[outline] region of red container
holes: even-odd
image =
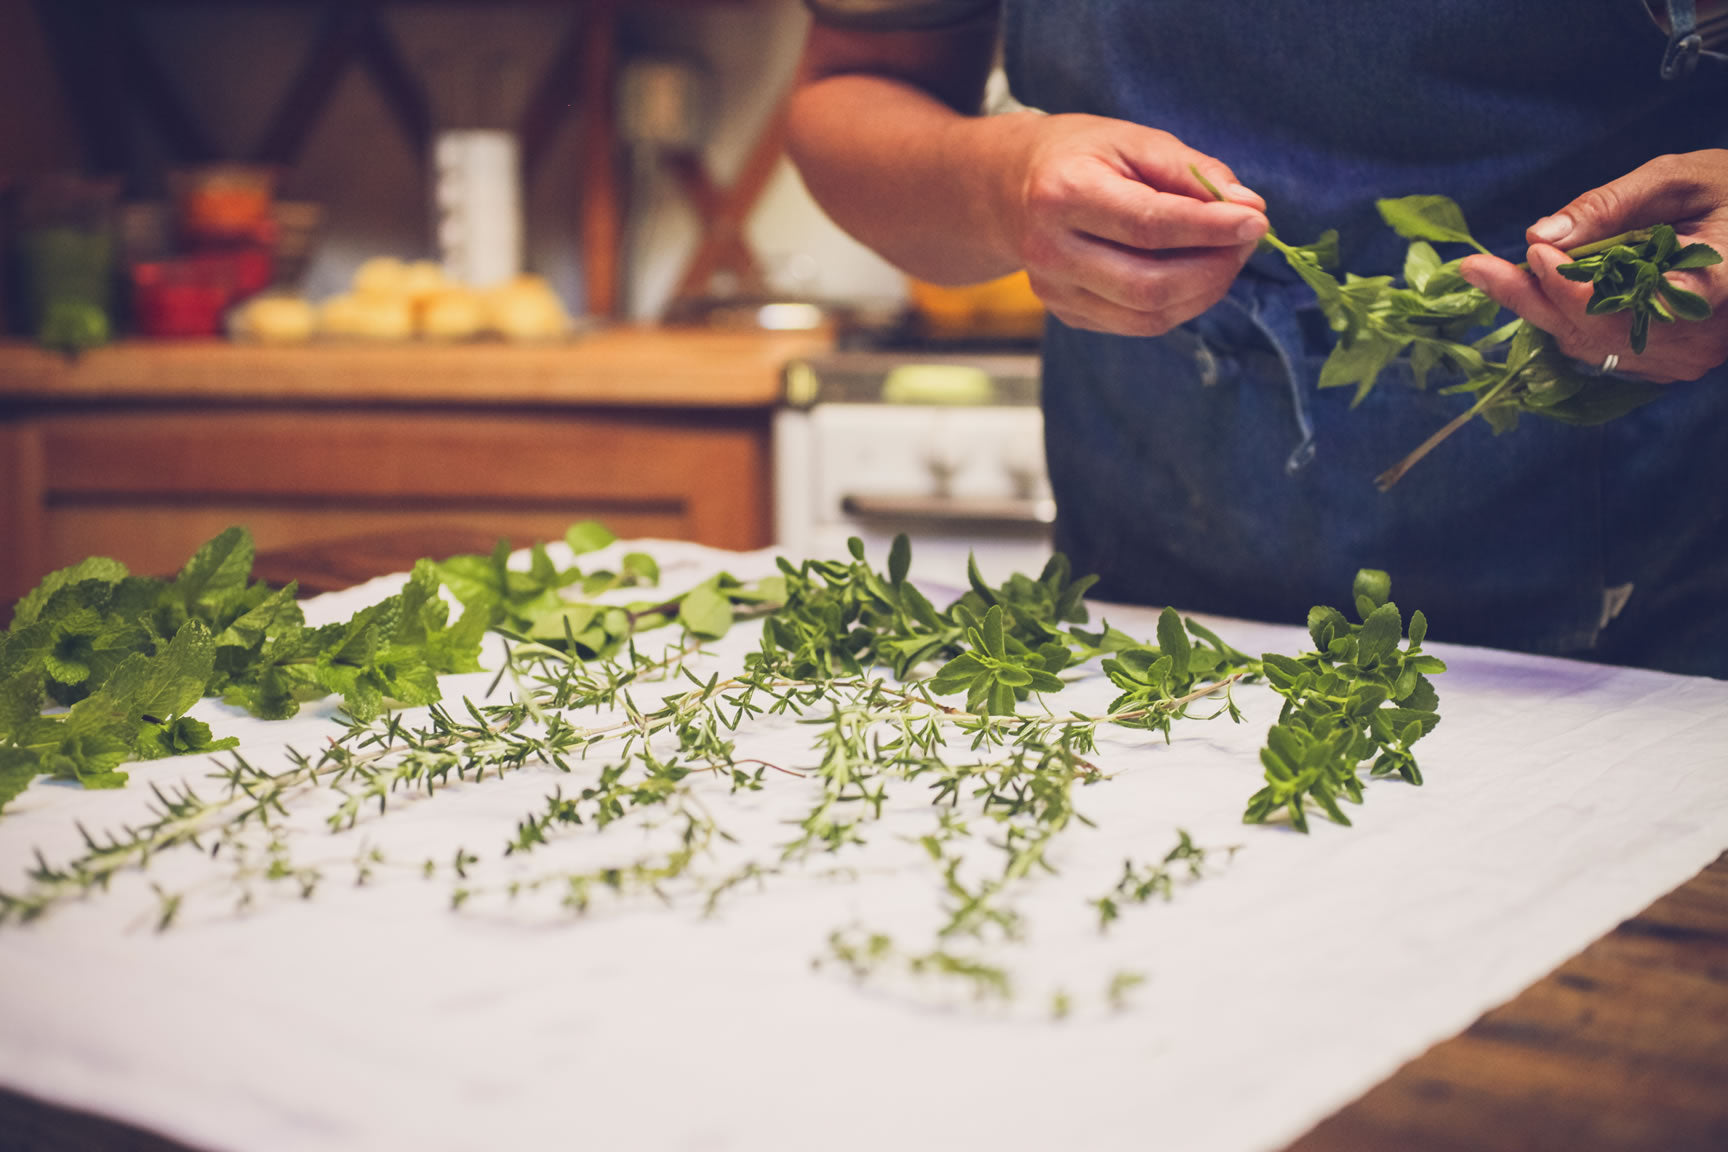
[[[201,253],[169,260],[136,264],[132,270],[134,323],[138,335],[155,338],[191,338],[224,335],[224,316],[232,305],[270,286],[273,272],[272,254],[265,248],[236,248]]]
[[[190,338],[216,336],[222,333],[224,316],[233,296],[232,280],[223,269],[206,267],[191,261],[164,261],[134,265],[132,272],[134,322],[138,335],[155,338]]]
[[[182,257],[180,262],[194,265],[207,271],[212,277],[226,280],[230,284],[232,294],[231,303],[243,300],[269,287],[274,277],[274,260],[270,248],[257,246],[242,246],[217,250],[198,251]]]

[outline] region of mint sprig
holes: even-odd
[[[1508,432],[1525,413],[1581,426],[1611,421],[1663,395],[1666,387],[1630,376],[1601,374],[1564,356],[1552,336],[1518,317],[1500,324],[1500,304],[1464,280],[1457,270],[1463,257],[1443,261],[1435,244],[1465,245],[1479,253],[1489,252],[1471,233],[1460,206],[1443,195],[1418,195],[1376,201],[1383,221],[1408,242],[1402,284],[1391,276],[1337,278],[1338,236],[1329,230],[1310,246],[1290,245],[1269,229],[1261,246],[1279,253],[1310,289],[1336,338],[1318,379],[1320,388],[1353,388],[1352,407],[1364,401],[1390,364],[1406,363],[1419,389],[1441,368],[1458,378],[1442,392],[1476,397],[1469,407],[1374,480],[1381,491],[1390,489],[1419,461],[1472,419],[1482,417],[1496,434]],[[1569,278],[1594,284],[1590,314],[1631,313],[1631,348],[1636,355],[1644,352],[1650,324],[1709,318],[1709,301],[1668,281],[1668,273],[1718,264],[1722,256],[1702,242],[1681,246],[1671,225],[1661,224],[1579,247],[1560,271]],[[1196,170],[1194,174],[1216,199],[1225,197]]]

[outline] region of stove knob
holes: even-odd
[[[1004,452],[1000,460],[1001,466],[1008,478],[1015,498],[1025,500],[1038,500],[1048,495],[1049,490],[1047,473],[1041,450],[1030,449],[1023,445]]]
[[[938,497],[950,497],[953,493],[954,479],[963,466],[955,454],[939,447],[932,447],[925,457],[924,464],[931,477],[933,490],[932,494]]]

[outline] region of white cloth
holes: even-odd
[[[698,905],[598,899],[587,918],[571,918],[547,892],[513,903],[482,896],[452,913],[449,863],[460,846],[481,858],[473,882],[643,855],[653,833],[583,828],[530,855],[502,858],[517,821],[556,787],[573,796],[586,777],[539,766],[424,798],[396,797],[389,814],[332,837],[314,804],[286,837],[296,866],[323,866],[312,900],[279,883],[236,914],[221,859],[171,852],[97,897],[0,930],[0,1084],[53,1102],[96,1111],[203,1147],[260,1150],[478,1149],[552,1147],[706,1150],[1045,1148],[1251,1150],[1280,1146],[1695,873],[1728,844],[1728,683],[1486,651],[1437,647],[1452,669],[1437,679],[1443,722],[1417,749],[1427,785],[1375,782],[1351,829],[1315,820],[1311,836],[1238,822],[1261,774],[1256,753],[1278,701],[1261,687],[1236,693],[1249,719],[1177,722],[1171,744],[1152,734],[1112,734],[1096,757],[1114,778],[1075,793],[1095,828],[1074,828],[1024,903],[1029,939],[992,954],[1013,971],[1020,997],[1004,1008],[893,980],[860,988],[833,966],[813,968],[831,931],[855,923],[925,945],[940,904],[939,878],[908,841],[933,822],[923,787],[900,787],[868,846],[738,891],[709,919]],[[38,780],[0,820],[0,888],[18,890],[38,848],[52,863],[77,850],[76,821],[94,830],[140,819],[151,781],[200,780],[209,763],[191,758],[137,766],[128,789],[96,794]],[[1241,845],[1167,902],[1132,908],[1103,936],[1086,901],[1114,885],[1125,857],[1159,859],[1182,827],[1204,846]],[[717,822],[766,860],[812,797],[812,783],[769,772],[763,791],[734,797],[717,783],[701,792]],[[286,747],[312,748],[335,731],[326,705],[271,725],[207,702],[197,713],[240,739],[252,763],[282,768]],[[667,590],[679,591],[719,567],[747,579],[772,570],[772,558],[656,542]],[[811,765],[810,728],[776,719],[747,727],[739,753]],[[1302,630],[1209,620],[1225,639],[1250,652],[1300,650]],[[315,618],[340,618],[396,586],[385,580],[311,602]],[[1051,700],[1059,708],[1100,708],[1112,693],[1096,674]],[[180,923],[158,935],[150,883],[185,894]],[[1120,969],[1146,975],[1121,1012],[1101,1005],[1103,986]],[[1153,637],[1153,612],[1114,606],[1093,612],[1135,636]],[[349,863],[371,846],[389,861],[361,888]],[[717,649],[716,666],[741,659],[753,630],[741,627]],[[483,693],[490,676],[450,677],[447,696]],[[1058,987],[1072,996],[1074,1014],[1058,1021],[1047,1010]]]

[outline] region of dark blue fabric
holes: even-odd
[[[1463,399],[1420,390],[1394,371],[1353,411],[1346,390],[1319,392],[1315,382],[1330,341],[1307,293],[1273,257],[1257,257],[1224,304],[1176,334],[1150,341],[1051,328],[1045,350],[1046,434],[1061,546],[1080,570],[1100,573],[1099,596],[1294,622],[1315,602],[1343,603],[1357,567],[1388,568],[1398,600],[1426,612],[1434,638],[1578,655],[1728,677],[1728,371],[1676,387],[1654,404],[1603,428],[1581,429],[1530,417],[1499,438],[1478,422],[1456,434],[1386,495],[1371,480],[1463,408]],[[1660,153],[1728,145],[1728,69],[1706,63],[1684,82],[1659,79],[1664,40],[1634,0],[1407,0],[1250,3],[1245,0],[1005,0],[1006,58],[1016,96],[1049,112],[1082,111],[1151,123],[1224,160],[1265,199],[1280,234],[1297,242],[1338,227],[1345,269],[1365,274],[1397,271],[1405,245],[1379,222],[1377,197],[1440,192],[1460,201],[1476,235],[1519,259],[1530,222]],[[1625,612],[1601,631],[1605,590],[1634,584]]]

